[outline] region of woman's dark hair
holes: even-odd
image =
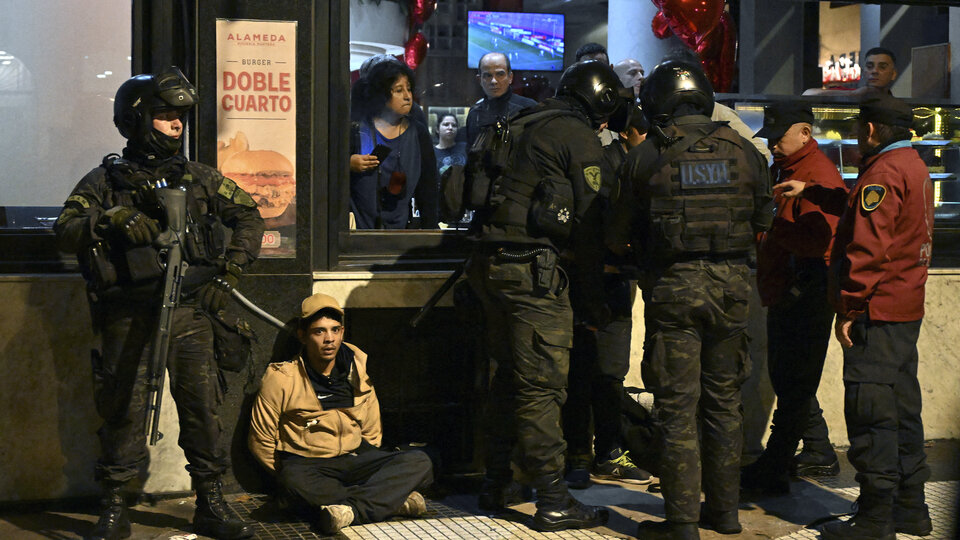
[[[391,98],[393,85],[401,75],[406,76],[413,92],[415,83],[414,73],[407,65],[400,62],[384,61],[370,67],[366,77],[357,80],[351,91],[352,105],[358,109],[359,117],[368,120],[373,118],[381,112]]]
[[[439,134],[440,126],[445,118],[449,116],[453,118],[458,128],[459,128],[459,121],[457,118],[456,114],[452,113],[446,113],[442,114],[438,114],[437,116],[436,129]]]

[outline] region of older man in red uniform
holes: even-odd
[[[832,522],[822,528],[822,539],[895,539],[895,532],[926,536],[933,530],[924,497],[924,484],[930,474],[924,451],[920,388],[917,378],[918,354],[916,346],[924,312],[924,291],[932,249],[934,209],[933,188],[926,166],[911,145],[912,108],[889,95],[874,93],[863,99],[858,124],[858,140],[863,159],[860,176],[839,224],[832,257],[830,292],[837,314],[836,335],[844,350],[845,413],[850,444],[848,457],[856,469],[860,490],[858,512],[849,522]]]
[[[774,157],[772,176],[781,182],[775,189],[776,215],[770,230],[762,234],[758,254],[757,280],[762,303],[767,307],[768,369],[777,400],[772,429],[766,448],[758,460],[742,470],[741,483],[744,488],[776,493],[790,492],[788,477],[799,442],[803,437],[804,450],[797,458],[802,473],[837,474],[839,466],[816,395],[832,328],[833,312],[827,298],[827,280],[830,251],[841,210],[825,208],[807,198],[797,198],[780,188],[788,181],[844,193],[847,189],[834,163],[821,151],[812,135],[813,114],[810,106],[796,102],[781,102],[766,108],[763,128],[755,136],[766,138]]]

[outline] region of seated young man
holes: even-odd
[[[382,435],[378,398],[366,370],[367,355],[352,344],[343,343],[344,312],[334,298],[318,292],[302,301],[298,337],[303,346],[299,357],[292,361],[269,364],[252,412],[249,446],[256,458],[274,473],[296,509],[306,516],[325,534],[335,534],[345,526],[381,521],[392,515],[416,517],[426,513],[424,498],[416,490],[432,483],[432,465],[426,454],[419,451],[400,452],[380,449]]]

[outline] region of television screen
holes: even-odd
[[[501,52],[508,56],[513,70],[561,71],[563,67],[564,43],[564,16],[559,14],[477,11],[468,11],[468,68],[477,69],[480,57],[489,52]]]

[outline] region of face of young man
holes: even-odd
[[[780,139],[775,142],[770,148],[772,153],[775,157],[785,157],[791,155],[802,148],[810,140],[810,129],[809,124],[799,123],[795,123],[789,128]]]
[[[505,57],[501,54],[489,54],[482,58],[479,67],[479,72],[478,76],[483,90],[485,94],[488,98],[495,98],[504,95],[508,90],[513,79],[512,71],[508,70]]]
[[[867,57],[864,63],[864,78],[870,87],[881,89],[885,89],[892,85],[898,75],[892,59],[889,55],[883,54],[875,54]]]
[[[305,330],[298,330],[299,339],[304,346],[307,358],[311,361],[318,361],[327,364],[335,359],[343,340],[343,326],[335,320],[325,317],[321,317],[311,323],[310,327]]]

